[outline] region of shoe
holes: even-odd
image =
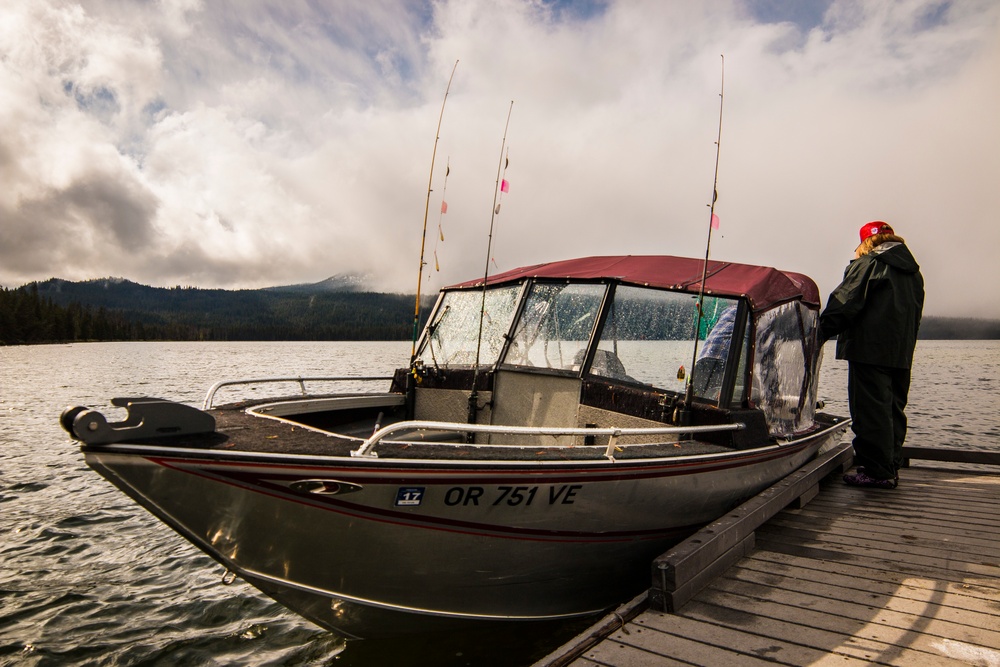
[[[843,481],[847,484],[852,486],[888,489],[895,489],[898,483],[896,479],[877,479],[869,476],[859,469],[858,473],[843,475]]]
[[[865,466],[858,466],[856,470],[857,473],[865,474]],[[899,479],[898,470],[894,475],[893,480],[898,487]]]

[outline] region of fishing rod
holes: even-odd
[[[475,362],[471,393],[469,397],[469,424],[475,424],[478,410],[478,398],[477,383],[479,372],[483,329],[485,314],[485,303],[495,218],[499,211],[498,198],[501,191],[501,172],[505,173],[509,158],[505,156],[506,140],[513,104],[513,99],[509,107],[502,140],[495,187],[488,239],[479,321]],[[469,433],[467,438],[473,438],[475,434]]]
[[[418,278],[413,323],[411,357],[410,365],[413,370],[416,357],[416,347],[418,336],[419,323],[421,304],[422,274],[425,262],[426,231],[433,180],[434,166],[445,106],[456,69],[459,61],[456,60],[446,88],[437,125],[436,134],[433,148],[425,207],[418,273]]]
[[[446,163],[446,172],[442,192],[442,201],[439,216],[437,234],[435,241],[434,253],[435,265],[435,271],[439,273],[440,267],[437,252],[437,247],[439,242],[445,242],[442,225],[443,216],[447,211],[447,202],[446,195],[448,178],[450,174],[450,155]]]
[[[697,316],[694,328],[694,348],[691,366],[691,371],[688,375],[681,421],[689,420],[689,411],[693,397],[693,383],[697,358],[699,337],[703,316],[703,311],[705,288],[707,277],[712,231],[716,224],[714,209],[718,195],[717,189],[721,144],[724,95],[724,55],[719,55],[722,60],[721,67],[721,81],[719,99],[720,103],[717,139],[715,143],[716,147],[716,154],[710,214],[705,256],[697,304]]]

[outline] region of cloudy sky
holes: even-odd
[[[441,127],[427,227],[424,291],[484,273],[490,224],[494,226],[491,272],[551,259],[598,254],[704,255],[716,154],[722,57],[725,61],[724,111],[712,259],[773,265],[810,274],[825,295],[838,283],[864,221],[886,219],[906,238],[926,277],[928,314],[1000,317],[1000,6],[998,0],[584,0],[338,0],[4,0],[0,10],[0,282],[9,287],[54,276],[74,280],[118,275],[151,285],[241,288],[317,281],[339,273],[365,274],[377,290],[414,292],[435,132],[449,75],[458,60]],[[507,112],[506,179],[511,186],[492,215]]]

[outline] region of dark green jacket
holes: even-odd
[[[910,368],[920,322],[924,297],[923,279],[918,265],[907,247],[902,243],[886,242],[867,255],[852,261],[847,267],[842,283],[832,292],[820,317],[821,334],[824,341],[838,335],[836,354],[838,359],[897,368]]]

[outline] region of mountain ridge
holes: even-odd
[[[88,340],[406,340],[412,333],[414,296],[360,291],[361,282],[340,280],[335,276],[319,283],[259,289],[226,290],[189,287],[153,287],[122,278],[102,278],[76,282],[55,278],[0,292],[0,340],[7,343]],[[429,309],[432,301],[430,296],[422,304]]]

